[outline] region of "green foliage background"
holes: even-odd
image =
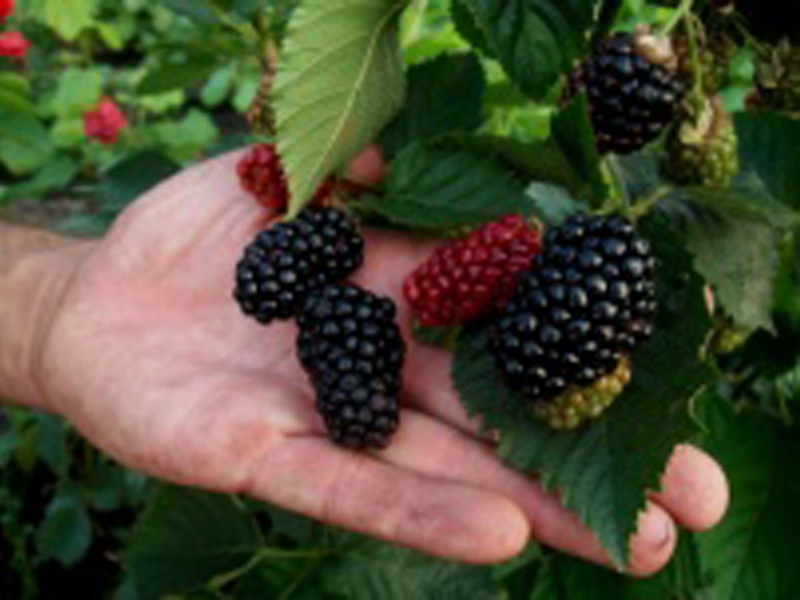
[[[354,208],[378,223],[434,234],[517,211],[551,224],[578,208],[600,208],[609,198],[637,214],[662,263],[660,334],[636,355],[636,379],[612,412],[595,426],[576,434],[557,434],[497,406],[498,396],[515,405],[486,358],[486,327],[481,323],[460,332],[453,377],[469,408],[503,431],[502,458],[564,493],[565,503],[592,527],[620,565],[646,488],[655,488],[672,445],[692,440],[721,460],[731,480],[733,501],[727,520],[710,534],[683,534],[676,558],[662,574],[640,582],[532,545],[522,557],[498,567],[473,567],[446,563],[340,531],[252,501],[163,485],[119,467],[93,450],[58,418],[19,410],[0,411],[0,598],[118,598],[122,600],[169,598],[420,600],[682,599],[763,600],[800,598],[800,551],[794,542],[800,532],[797,417],[800,404],[800,255],[797,251],[800,123],[789,115],[742,112],[753,74],[752,50],[741,50],[733,61],[722,99],[736,115],[742,172],[731,188],[722,192],[677,188],[661,177],[657,149],[600,165],[582,99],[559,111],[559,79],[589,46],[591,34],[668,20],[672,10],[639,0],[452,0],[358,0],[20,0],[16,20],[34,46],[24,65],[4,63],[0,76],[0,207],[59,207],[65,198],[81,200],[79,211],[55,225],[85,236],[102,232],[131,200],[187,164],[252,141],[244,117],[260,83],[259,48],[264,37],[287,41],[274,92],[279,138],[297,210],[327,173],[341,167],[368,140],[378,138],[393,166],[380,196],[362,198]],[[133,125],[113,148],[86,142],[82,115],[109,95],[123,105]],[[728,330],[708,317],[700,292],[706,283],[713,285],[726,320],[753,334],[734,352],[715,356],[715,338]],[[772,41],[776,23],[752,17],[753,34]],[[330,12],[350,15],[330,31]],[[760,1],[762,13],[782,5]],[[324,43],[334,35],[337,55]],[[747,16],[755,3],[740,2]]]

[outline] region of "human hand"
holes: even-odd
[[[450,357],[446,352],[414,343],[410,334],[411,318],[400,301],[400,319],[408,345],[401,427],[388,450],[372,454],[353,453],[328,443],[310,386],[295,357],[296,326],[283,323],[264,328],[242,316],[231,296],[234,268],[242,249],[269,220],[263,208],[239,190],[235,167],[239,153],[200,165],[165,183],[129,208],[104,240],[80,251],[37,351],[37,385],[49,407],[63,414],[94,444],[128,466],[169,481],[231,493],[243,493],[328,522],[440,556],[475,563],[501,561],[519,552],[530,538],[598,563],[609,561],[591,532],[536,482],[503,466],[465,413],[449,381]],[[630,573],[642,575],[660,569],[670,557],[676,542],[675,523],[700,531],[716,523],[727,505],[727,483],[717,463],[693,447],[679,447],[666,472],[663,491],[652,496],[632,543]],[[431,247],[395,234],[372,232],[367,235],[366,262],[355,280],[377,293],[400,299],[403,278],[431,251]],[[377,179],[382,164],[374,151],[353,166],[361,179]]]

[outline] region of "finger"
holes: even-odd
[[[589,528],[580,522],[576,515],[564,508],[556,495],[544,491],[539,483],[501,464],[489,447],[471,437],[417,413],[405,412],[401,427],[392,444],[382,455],[384,459],[407,470],[412,470],[426,476],[480,488],[503,495],[514,501],[527,516],[534,538],[546,545],[599,564],[611,565],[610,558]],[[650,504],[640,517],[638,532],[632,537],[629,573],[636,575],[645,575],[655,572],[667,563],[674,550],[676,536],[674,524],[668,513],[655,504]]]
[[[418,407],[424,412],[466,433],[478,435],[480,427],[480,418],[470,417],[453,386],[451,374],[452,364],[452,354],[444,350],[422,345],[415,345],[408,352],[403,382],[405,393],[411,405]]]
[[[242,491],[251,495],[329,523],[441,557],[472,563],[491,563],[506,560],[522,551],[529,537],[529,528],[524,514],[514,503],[497,493],[446,481],[440,481],[384,463],[371,456],[338,449],[322,438],[293,438],[273,447],[252,465],[249,477]]]
[[[385,163],[380,148],[377,144],[373,144],[366,147],[364,151],[349,164],[347,171],[347,179],[356,183],[369,186],[375,186],[381,183],[384,177],[385,171]]]
[[[729,504],[729,487],[724,473],[716,461],[700,450],[692,446],[686,445],[677,447],[669,462],[662,480],[662,491],[651,495],[653,500],[669,511],[678,523],[693,531],[701,531],[714,527],[723,517]]]

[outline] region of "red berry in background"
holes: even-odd
[[[0,0],[0,24],[4,21],[14,12],[15,4],[15,0]]]
[[[254,195],[259,202],[266,207],[283,213],[288,208],[290,196],[282,164],[276,148],[273,144],[260,144],[255,146],[242,158],[237,167],[242,187],[246,191]],[[311,204],[318,204],[332,194],[337,188],[336,180],[329,178],[319,187]]]
[[[109,98],[103,98],[99,106],[95,110],[85,113],[84,118],[85,132],[87,137],[107,145],[117,144],[121,131],[128,127],[128,123],[124,114],[114,101]]]
[[[25,56],[30,45],[27,39],[26,40],[21,32],[7,32],[0,34],[0,57],[21,58]]]
[[[484,225],[468,236],[440,249],[406,279],[404,286],[405,296],[420,324],[424,326],[446,326],[457,325],[488,314],[502,307],[513,296],[518,276],[530,268],[532,259],[540,250],[540,234],[522,216],[512,215]]]

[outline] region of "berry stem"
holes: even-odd
[[[700,59],[697,38],[698,31],[695,26],[697,17],[691,13],[684,14],[684,24],[689,45],[690,55],[690,59],[693,77],[691,99],[700,99],[700,103],[702,104],[705,94],[704,95],[703,69],[700,63]]]
[[[620,212],[627,213],[630,208],[630,197],[623,183],[623,179],[618,164],[611,156],[608,156],[601,161],[601,169],[604,180],[609,188],[609,192],[607,200],[602,208],[606,209],[610,212]]]
[[[683,19],[683,17],[692,11],[694,0],[681,0],[681,4],[676,9],[670,20],[665,23],[660,32],[662,36],[668,36]]]

